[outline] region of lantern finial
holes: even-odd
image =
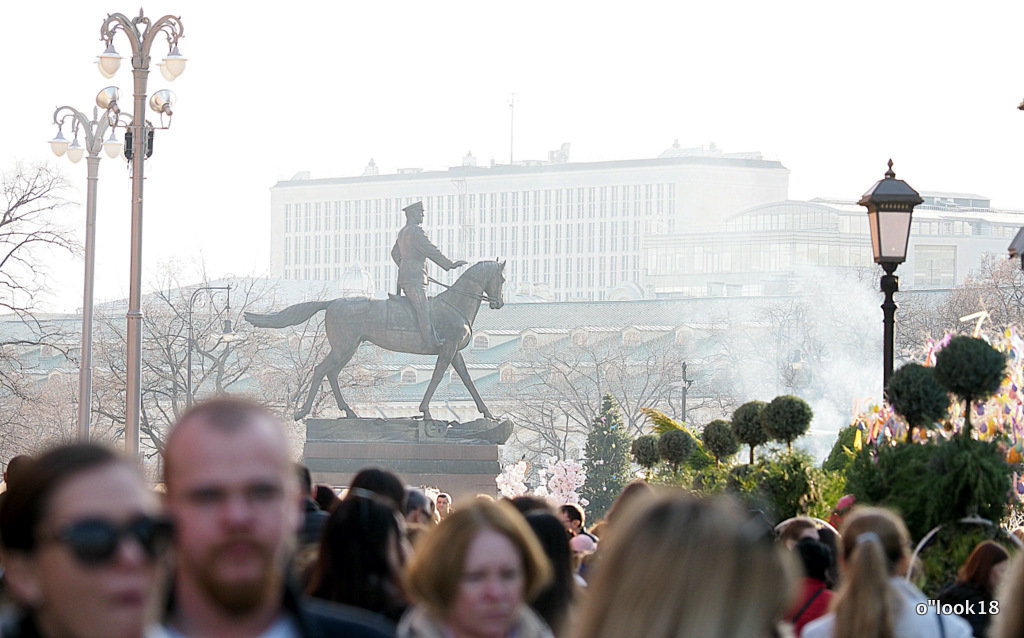
[[[894,179],[896,174],[892,171],[893,163],[891,157],[888,162],[888,169],[884,176],[888,179]]]

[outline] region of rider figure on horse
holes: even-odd
[[[423,202],[416,202],[404,208],[407,219],[406,225],[400,230],[391,254],[393,259],[399,268],[398,279],[398,288],[409,300],[414,310],[421,335],[425,343],[434,348],[439,348],[442,344],[434,332],[428,310],[426,294],[427,283],[426,260],[429,259],[447,271],[467,264],[466,260],[453,261],[446,257],[428,238],[421,225],[424,218]]]

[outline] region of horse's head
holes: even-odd
[[[506,262],[495,261],[491,262],[497,266],[493,268],[493,273],[486,280],[484,291],[489,301],[489,307],[496,310],[501,308],[504,304],[503,299],[503,287],[505,280],[504,271]]]

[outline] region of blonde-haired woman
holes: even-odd
[[[833,600],[830,613],[806,625],[801,638],[915,638],[919,637],[969,638],[973,635],[970,625],[958,616],[939,616],[933,606],[929,606],[923,593],[904,578],[910,561],[910,536],[902,519],[887,509],[871,507],[855,507],[843,522],[841,554],[842,585]]]
[[[615,525],[601,545],[600,556],[574,636],[586,638],[768,638],[785,611],[794,592],[796,569],[791,557],[771,541],[771,527],[762,519],[748,516],[733,500],[723,497],[701,500],[676,490],[640,497],[617,517]]]
[[[402,618],[398,628],[398,637],[405,638],[551,638],[551,631],[526,603],[537,595],[551,578],[551,567],[537,539],[521,514],[509,504],[477,499],[474,503],[451,514],[420,541],[407,572],[407,591],[416,604]]]

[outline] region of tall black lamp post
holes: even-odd
[[[918,192],[902,180],[897,180],[892,169],[893,163],[890,158],[884,179],[880,180],[862,196],[858,204],[866,207],[868,211],[874,261],[882,266],[885,273],[881,278],[881,290],[886,295],[882,305],[884,330],[883,362],[883,393],[893,372],[894,356],[894,328],[896,305],[892,295],[898,291],[898,278],[894,274],[897,267],[906,260],[906,256],[911,225],[913,209],[923,201]]]

